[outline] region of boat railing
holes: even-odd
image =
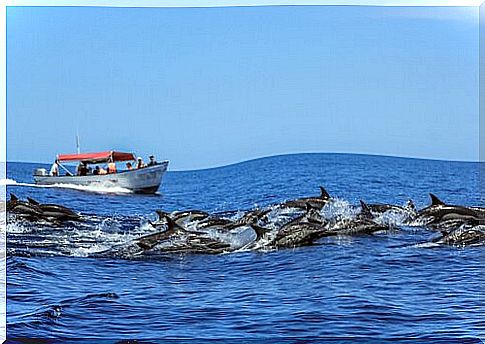
[[[57,162],[58,166],[64,170],[66,174],[64,175],[59,174],[54,176],[44,172],[45,173],[38,173],[38,171],[42,170],[46,170],[44,169],[37,169],[33,172],[35,176],[64,177],[91,176],[98,176],[118,174],[129,172],[135,172],[135,171],[153,167],[162,165],[168,163],[168,162],[169,161],[165,160],[160,162],[155,162],[155,164],[150,164],[152,165],[147,164],[140,168],[135,167],[131,169],[128,169],[118,170],[115,172],[100,174],[94,174],[92,170],[91,173],[87,173],[86,175],[79,175],[70,171],[68,168],[59,162]]]

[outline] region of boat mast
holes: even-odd
[[[79,135],[77,131],[76,136],[76,142],[77,154],[80,154],[80,144]]]

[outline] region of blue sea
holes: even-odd
[[[485,206],[485,195],[480,185],[480,164],[347,154],[298,154],[264,158],[206,170],[167,172],[158,194],[149,196],[99,190],[35,187],[31,175],[36,164],[7,163],[7,190],[22,198],[29,196],[42,202],[61,204],[94,219],[92,228],[71,226],[63,230],[29,227],[13,222],[7,225],[7,334],[11,343],[20,338],[52,338],[93,343],[107,342],[150,343],[163,339],[218,339],[229,342],[295,341],[309,339],[337,342],[382,342],[410,338],[415,342],[462,342],[479,343],[478,338],[485,338],[484,303],[484,246],[459,247],[443,245],[425,245],[440,234],[423,228],[406,228],[370,235],[325,238],[313,246],[265,251],[240,251],[217,255],[195,254],[175,254],[137,260],[109,258],[90,258],[90,253],[130,240],[148,231],[147,220],[156,220],[155,210],[199,209],[218,214],[240,212],[300,197],[318,195],[320,184],[344,204],[358,204],[361,199],[371,203],[389,203],[402,205],[412,198],[419,209],[429,205],[429,191],[451,204]]]

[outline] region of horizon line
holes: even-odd
[[[378,157],[391,158],[415,160],[436,161],[442,162],[463,163],[485,163],[485,161],[480,161],[480,159],[474,160],[458,160],[454,159],[450,160],[446,159],[425,157],[408,156],[404,156],[385,154],[365,153],[343,152],[295,152],[293,153],[288,153],[269,155],[265,155],[229,163],[228,164],[218,165],[208,167],[188,169],[181,169],[171,170],[168,172],[185,172],[200,171],[223,168],[264,159],[278,157],[297,155],[350,155],[365,156]],[[17,163],[42,164],[51,164],[51,162],[27,161],[10,161],[0,161],[0,164]]]

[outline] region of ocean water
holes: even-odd
[[[419,209],[429,204],[429,191],[451,204],[485,206],[485,196],[480,187],[480,164],[344,154],[300,154],[265,158],[213,169],[167,173],[158,194],[150,196],[129,194],[119,190],[87,190],[33,187],[31,173],[37,165],[22,163],[7,163],[7,190],[21,198],[32,197],[40,201],[68,206],[94,220],[82,228],[75,225],[60,230],[43,226],[26,228],[23,224],[9,222],[7,226],[7,335],[12,343],[17,338],[82,338],[87,342],[189,338],[231,340],[287,340],[323,338],[346,342],[352,337],[365,342],[367,338],[381,341],[413,337],[415,341],[476,342],[485,336],[484,307],[484,246],[459,247],[427,244],[439,234],[419,227],[401,227],[396,230],[364,236],[324,238],[314,246],[268,251],[241,251],[216,255],[194,254],[172,254],[137,260],[110,258],[91,258],[90,254],[133,239],[150,231],[147,221],[156,219],[155,210],[201,209],[213,213],[233,213],[271,205],[290,199],[319,194],[318,186],[322,185],[343,204],[358,204],[360,199],[373,203],[390,203],[402,205],[412,198]]]

